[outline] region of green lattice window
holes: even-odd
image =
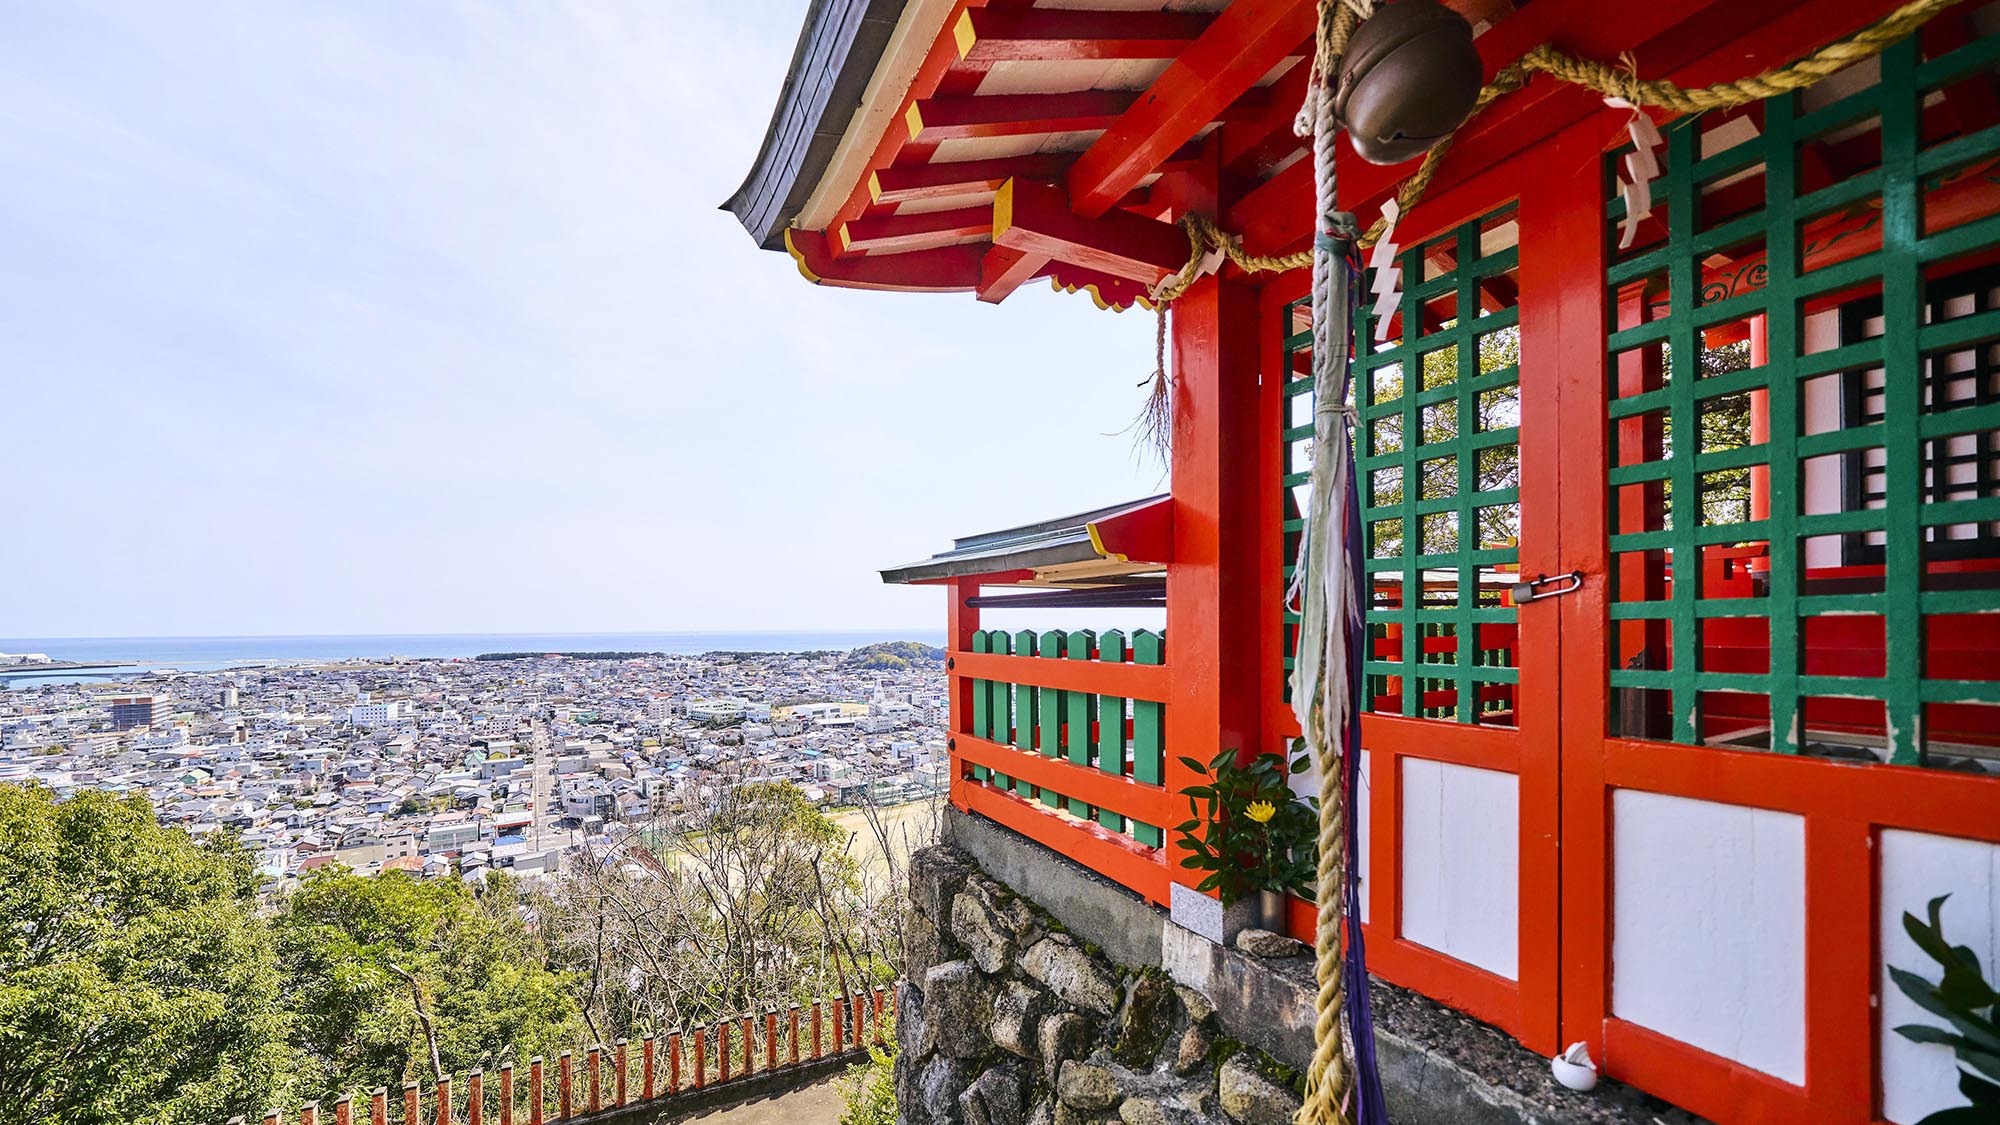
[[[1368,577],[1366,707],[1374,712],[1508,726],[1516,725],[1516,610],[1506,602],[1506,589],[1515,581],[1520,523],[1518,313],[1515,281],[1518,230],[1508,207],[1400,253],[1404,284],[1388,338],[1377,344],[1366,308],[1357,322],[1357,456]],[[1311,466],[1310,302],[1300,301],[1287,310],[1283,512],[1289,582]],[[1286,612],[1286,653],[1293,651],[1295,616]]]
[[[2000,670],[1985,653],[2000,595],[2000,489],[1993,454],[2000,415],[2000,304],[1991,266],[2000,238],[2000,110],[1993,89],[2000,39],[1950,38],[1941,25],[1929,52],[1909,41],[1810,90],[1727,113],[1686,118],[1667,129],[1654,210],[1610,267],[1611,513],[1614,729],[1634,737],[1992,769],[2000,730]],[[1623,212],[1614,177],[1624,149],[1604,164],[1608,240],[1617,241]]]

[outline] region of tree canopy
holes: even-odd
[[[247,854],[228,837],[205,843],[159,825],[143,800],[88,792],[58,804],[46,790],[0,785],[0,1121],[71,1125],[113,1122],[171,1123],[221,1120],[285,1098],[294,1055],[285,1037],[280,978],[269,931],[255,912],[256,877]]]

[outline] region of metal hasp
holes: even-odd
[[[1532,580],[1518,583],[1511,587],[1511,598],[1515,605],[1523,604],[1537,600],[1558,597],[1582,589],[1584,575],[1579,570],[1566,573],[1554,576],[1541,575]],[[1562,583],[1551,590],[1542,588],[1556,583]]]

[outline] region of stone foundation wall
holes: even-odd
[[[1121,966],[1010,889],[986,876],[966,854],[948,845],[918,852],[911,864],[912,915],[905,983],[899,986],[896,1079],[900,1116],[906,1125],[1088,1125],[1115,1120],[1128,1125],[1288,1125],[1300,1102],[1297,1074],[1260,1051],[1233,1041],[1218,1031],[1215,1003],[1200,990],[1172,982],[1158,965]]]

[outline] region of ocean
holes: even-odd
[[[910,640],[943,645],[943,630],[883,629],[879,630],[622,633],[429,634],[203,637],[71,638],[0,638],[0,653],[43,653],[57,661],[82,663],[113,661],[135,665],[105,673],[17,676],[0,666],[0,686],[117,678],[153,670],[210,671],[250,664],[390,657],[462,659],[493,652],[651,651],[664,652],[845,650],[880,641]]]

